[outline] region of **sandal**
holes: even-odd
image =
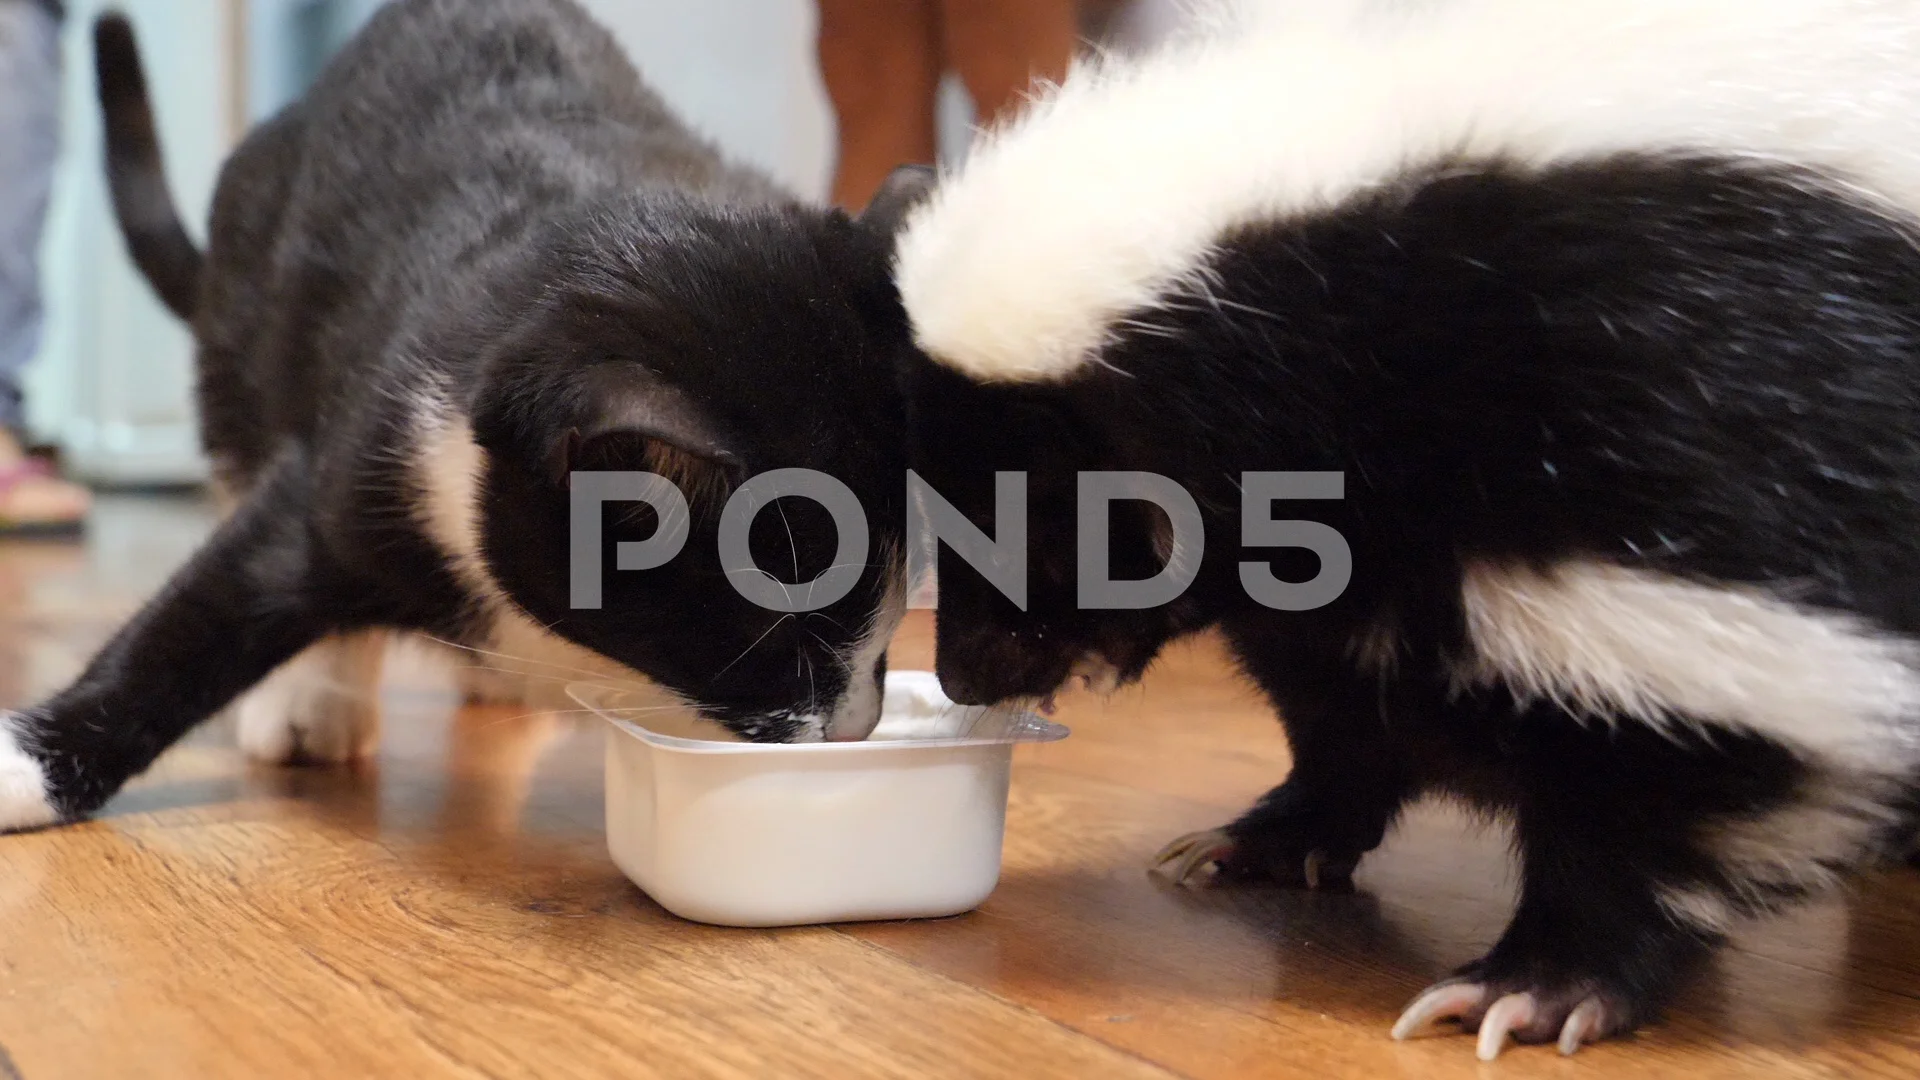
[[[47,462],[39,458],[27,457],[9,465],[0,466],[0,538],[57,538],[75,536],[82,533],[91,497],[84,489],[59,477]],[[39,497],[34,497],[34,488],[40,488]]]

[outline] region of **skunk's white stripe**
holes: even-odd
[[[1671,920],[1709,934],[1726,934],[1740,921],[1741,915],[1725,895],[1718,891],[1700,886],[1658,886],[1654,898]]]
[[[1725,933],[1744,915],[1776,909],[1798,895],[1816,894],[1837,885],[1848,870],[1866,863],[1895,831],[1902,814],[1895,808],[1901,791],[1889,778],[1835,769],[1818,769],[1786,806],[1760,816],[1722,819],[1705,826],[1697,838],[1703,851],[1714,858],[1725,881],[1719,884],[1669,884],[1661,887],[1656,897],[1672,918],[1712,933]]]
[[[1902,793],[1889,779],[1834,769],[1820,769],[1804,784],[1792,804],[1754,818],[1725,820],[1707,829],[1706,846],[1732,875],[1749,883],[1814,891],[1836,884],[1844,869],[1862,863],[1902,819],[1896,807]]]
[[[1277,14],[1139,59],[1085,64],[1010,129],[988,139],[909,221],[898,245],[898,283],[920,344],[940,360],[980,380],[1061,379],[1090,361],[1115,320],[1141,314],[1181,286],[1202,294],[1201,261],[1226,229],[1313,212],[1417,167],[1458,156],[1542,165],[1626,150],[1691,150],[1784,160],[1821,169],[1897,206],[1920,209],[1920,7],[1904,0],[1454,0],[1423,4],[1246,4]]]
[[[1920,696],[1916,645],[1846,615],[1803,607],[1756,589],[1718,587],[1595,561],[1570,561],[1544,571],[1521,567],[1475,566],[1465,578],[1462,600],[1474,655],[1457,674],[1464,684],[1502,683],[1522,697],[1551,699],[1584,716],[1654,725],[1708,725],[1753,732],[1841,768],[1883,775],[1898,773],[1915,763]]]
[[[1721,871],[1718,880],[1660,883],[1656,897],[1671,918],[1710,933],[1726,933],[1742,916],[1772,909],[1796,895],[1822,891],[1864,860],[1897,828],[1902,787],[1920,761],[1920,647],[1847,615],[1798,605],[1759,589],[1715,586],[1595,561],[1569,561],[1547,569],[1482,565],[1469,569],[1462,592],[1473,657],[1456,672],[1462,684],[1503,684],[1521,698],[1550,699],[1595,722],[1719,728],[1763,735],[1792,750],[1812,771],[1784,806],[1754,817],[1729,816],[1704,824],[1692,839]]]

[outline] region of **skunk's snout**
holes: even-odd
[[[936,669],[943,692],[955,702],[967,705],[992,705],[1015,699],[1044,697],[1053,693],[1068,679],[1073,659],[1044,648],[1020,635],[989,633],[960,635],[944,634],[939,642]]]
[[[942,691],[951,700],[962,705],[990,705],[1018,694],[1003,692],[994,680],[977,677],[977,673],[965,669],[964,665],[942,663],[937,665],[937,673]]]

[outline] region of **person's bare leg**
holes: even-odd
[[[941,71],[936,0],[819,0],[820,24],[818,51],[824,82],[837,117],[839,152],[832,195],[834,202],[853,211],[864,207],[896,165],[936,161],[935,102]]]
[[[1080,0],[941,0],[946,65],[960,76],[975,104],[977,122],[984,126],[1006,119],[1021,107],[1036,80],[1061,81],[1065,76],[1079,40]]]

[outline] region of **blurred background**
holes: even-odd
[[[205,476],[192,418],[192,347],[186,329],[164,311],[125,259],[101,179],[99,118],[93,97],[88,25],[103,7],[126,10],[140,29],[173,187],[195,236],[200,239],[219,162],[250,125],[297,96],[330,54],[380,6],[382,0],[67,0],[62,50],[61,149],[41,256],[46,315],[36,357],[24,376],[27,437],[58,450],[66,474],[89,483],[111,485],[192,484]],[[760,166],[802,195],[858,207],[892,164],[935,152],[950,161],[963,154],[984,100],[987,113],[1016,105],[1031,73],[1057,79],[1069,53],[1090,43],[1122,51],[1145,47],[1179,27],[1184,0],[583,0],[623,41],[646,79],[691,123],[736,158]]]

